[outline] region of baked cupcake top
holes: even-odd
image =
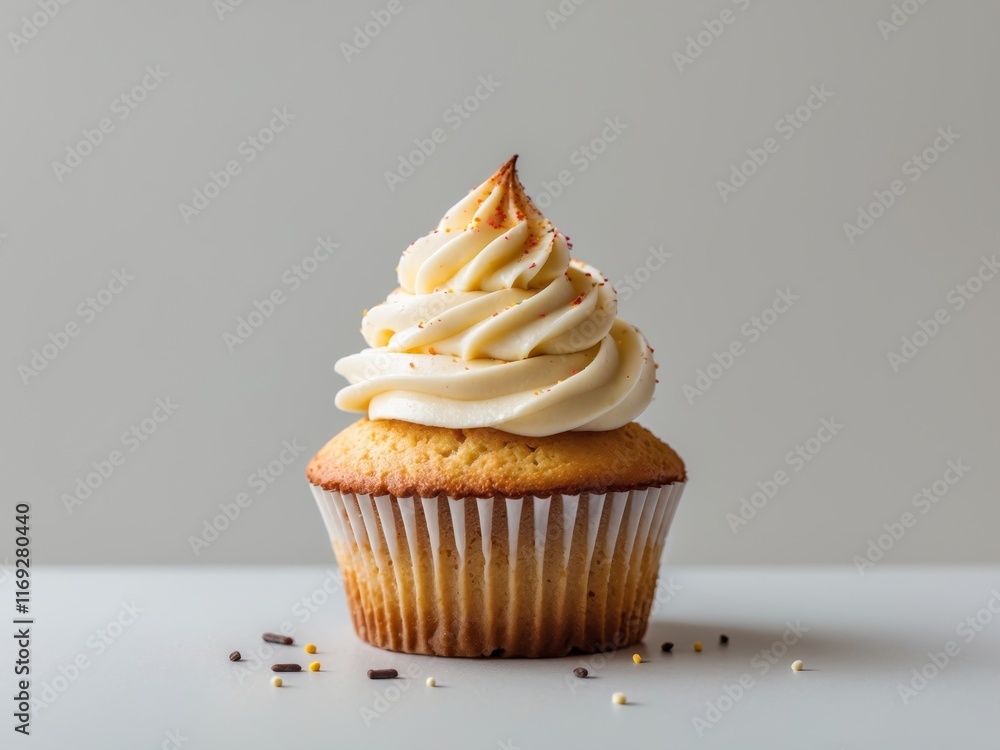
[[[370,421],[363,418],[334,437],[311,461],[306,472],[310,482],[327,490],[376,496],[387,495],[398,497],[518,497],[629,491],[686,480],[683,462],[672,449],[636,423],[602,432],[569,432],[548,436],[520,438],[493,428],[444,429],[395,420]]]
[[[570,258],[571,243],[529,200],[516,174],[516,156],[447,212],[437,228],[405,249],[397,268],[399,287],[364,316],[361,331],[370,348],[337,361],[335,369],[350,383],[337,394],[336,405],[345,411],[366,412],[370,419],[394,419],[422,425],[459,429],[490,427],[522,436],[546,436],[571,431],[611,431],[630,423],[651,402],[656,375],[651,349],[637,329],[618,318],[616,295],[610,283],[596,268]]]

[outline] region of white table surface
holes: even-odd
[[[310,596],[323,603],[327,568],[41,568],[33,570],[32,695],[52,701],[33,715],[31,738],[14,735],[12,710],[4,710],[3,747],[165,748],[312,747],[522,748],[647,747],[885,748],[1000,747],[1000,615],[983,608],[999,606],[1000,568],[873,569],[862,577],[852,569],[683,568],[669,571],[672,596],[665,585],[644,645],[613,656],[531,660],[436,659],[384,652],[359,642],[352,630],[341,591],[310,613],[299,600]],[[249,659],[265,645],[259,635],[285,622],[292,624],[297,643],[316,642],[320,653],[311,658],[298,647],[280,647],[263,662],[230,663],[228,653],[237,648]],[[951,640],[961,649],[938,674],[904,704],[897,688]],[[785,634],[788,620],[809,629],[765,674],[761,654]],[[323,672],[284,675],[286,688],[271,687],[270,662],[321,660]],[[108,645],[96,633],[118,617],[123,600],[142,609],[130,625],[107,629]],[[3,638],[4,695],[14,684],[10,636]],[[365,673],[369,667],[396,667],[401,679],[370,682]],[[742,678],[754,684],[729,706],[723,687]],[[719,700],[725,710],[709,728],[694,725]],[[70,680],[59,673],[82,653],[87,666]],[[13,587],[9,578],[0,588],[6,611],[13,610]],[[979,613],[986,624],[958,632],[959,623]],[[794,673],[788,667],[794,659],[803,659],[809,671]],[[581,681],[570,673],[582,664],[593,676]],[[627,693],[629,705],[612,705],[614,691]],[[672,656],[659,652],[664,639],[676,643]],[[649,662],[633,665],[631,652],[638,651]],[[722,631],[732,638],[727,648],[717,644]],[[701,639],[704,652],[694,654],[691,643]],[[436,676],[438,688],[425,687],[428,675]]]

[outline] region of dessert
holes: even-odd
[[[597,269],[570,257],[571,244],[531,202],[517,178],[514,158],[453,207],[434,230],[405,249],[397,267],[399,287],[363,317],[362,333],[370,348],[339,360],[335,368],[349,383],[336,394],[337,407],[367,415],[335,436],[312,460],[306,471],[341,567],[355,630],[368,642],[391,650],[452,656],[551,656],[605,650],[637,642],[645,633],[665,537],[686,479],[684,463],[670,447],[633,421],[651,401],[656,377],[652,351],[637,329],[617,317],[615,291]]]

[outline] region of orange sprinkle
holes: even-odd
[[[410,362],[409,365],[410,368],[415,368],[415,364],[412,362]]]
[[[429,347],[428,350],[429,353],[433,355],[437,354],[436,350],[432,347]]]

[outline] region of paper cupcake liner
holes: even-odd
[[[343,494],[311,485],[343,575],[354,625],[360,637],[376,646],[397,651],[448,656],[562,656],[575,649],[586,654],[636,643],[645,633],[666,535],[685,484],[675,483],[638,491],[509,499],[395,497]]]

